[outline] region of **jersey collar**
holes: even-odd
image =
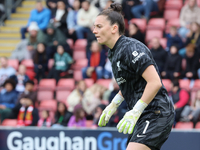
[[[120,36],[119,38],[112,49],[109,50],[114,51],[115,51],[115,50],[119,44],[121,40],[124,36],[125,35]]]

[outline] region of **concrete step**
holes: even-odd
[[[11,55],[11,53],[9,51],[8,53],[4,52],[0,52],[0,57],[10,57]]]
[[[30,7],[34,8],[36,3],[36,1],[23,1],[22,4],[23,7]],[[43,0],[42,2],[45,7],[46,3],[45,0],[44,2]]]
[[[25,14],[21,13],[13,13],[12,15],[11,13],[11,18],[14,19],[20,19],[24,20],[24,19],[28,20],[30,16],[30,14],[29,13]]]
[[[1,50],[0,54],[2,52],[8,52],[6,53],[11,52],[16,48],[16,47],[17,46],[0,46],[0,52]]]
[[[6,26],[12,26],[19,27],[23,27],[27,25],[28,21],[29,20],[6,20],[5,23]]]
[[[33,11],[33,8],[27,7],[18,7],[16,10],[17,13],[30,13],[31,11],[32,9]]]
[[[0,46],[15,46],[22,40],[15,39],[17,40],[8,40],[0,39]]]
[[[0,33],[0,39],[20,39],[21,36],[20,33]]]
[[[20,27],[13,27],[5,26],[1,26],[0,28],[0,32],[8,32],[17,33],[15,32],[19,33],[20,31]]]

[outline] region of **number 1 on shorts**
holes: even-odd
[[[146,125],[143,131],[143,134],[145,134],[150,123],[150,122],[146,120]]]

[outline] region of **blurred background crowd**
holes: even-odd
[[[96,17],[100,11],[108,8],[113,1],[107,0],[50,0],[42,1],[38,0],[34,3],[35,9],[31,10],[26,26],[20,26],[20,32],[21,40],[15,48],[10,57],[1,56],[0,61],[0,84],[1,88],[0,95],[0,116],[2,125],[13,124],[19,126],[44,126],[48,127],[61,128],[66,126],[71,127],[97,127],[98,120],[103,110],[109,103],[119,90],[117,83],[113,78],[111,64],[107,57],[108,47],[98,44],[93,33],[93,24]],[[200,0],[117,0],[113,2],[121,3],[123,7],[123,12],[126,28],[125,35],[131,38],[134,38],[145,44],[151,51],[155,61],[157,63],[163,83],[168,91],[176,111],[175,128],[177,122],[187,122],[191,123],[192,127],[200,127],[199,119],[200,115],[200,7]],[[124,101],[112,118],[107,126],[114,127],[123,116],[126,111],[126,104]],[[6,13],[5,1],[0,1],[0,16]]]

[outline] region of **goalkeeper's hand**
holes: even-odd
[[[132,110],[128,111],[120,121],[117,126],[117,128],[120,133],[123,132],[125,134],[132,134],[134,128],[136,123],[137,123],[137,122],[143,111],[147,106],[147,104],[141,100],[139,100],[133,108]]]
[[[116,111],[119,105],[123,102],[124,98],[119,94],[117,94],[113,99],[111,103],[104,109],[100,117],[98,124],[100,127],[105,126],[106,126],[106,125],[111,117]]]

